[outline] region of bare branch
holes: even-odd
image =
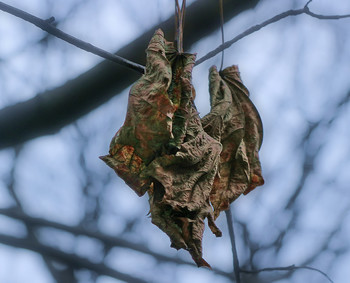
[[[20,220],[29,225],[33,226],[48,227],[65,231],[71,233],[75,235],[82,235],[100,240],[102,242],[107,245],[120,247],[127,248],[143,253],[153,256],[156,260],[171,262],[178,264],[184,264],[188,265],[195,266],[193,263],[185,261],[179,258],[171,257],[155,252],[149,249],[143,245],[126,240],[117,236],[109,236],[105,234],[97,232],[93,232],[78,226],[70,226],[40,218],[36,217],[31,217],[14,209],[6,209],[0,208],[0,214]]]
[[[232,39],[222,44],[215,49],[211,51],[205,55],[201,58],[197,60],[195,65],[198,65],[209,59],[213,57],[224,50],[228,48],[238,41],[247,36],[267,26],[280,20],[291,16],[295,16],[303,14],[307,14],[308,15],[319,19],[328,20],[340,19],[345,18],[349,18],[350,14],[344,15],[332,15],[328,16],[316,14],[309,10],[308,5],[311,1],[310,1],[301,9],[293,10],[289,10],[273,17],[267,20],[260,24],[258,24],[250,28],[238,35]]]
[[[225,41],[224,32],[224,16],[223,5],[223,1],[221,0],[219,0],[220,18],[220,25],[221,35],[222,45]],[[224,62],[224,50],[222,50],[221,62],[220,67],[220,71],[222,71]]]
[[[314,0],[310,0],[305,4],[304,8],[307,7],[308,7],[308,5]]]
[[[350,101],[350,91],[348,91],[346,95],[337,102],[331,112],[329,112],[333,114],[327,118],[322,118],[316,122],[310,124],[302,139],[300,146],[303,147],[307,146],[307,142],[313,134],[315,132],[322,126],[326,125],[327,128],[330,128],[335,121],[338,116],[340,111],[344,111],[344,106],[349,105]],[[311,155],[309,151],[304,151],[304,157],[302,174],[300,178],[298,183],[297,188],[289,199],[288,203],[286,204],[285,209],[291,209],[296,200],[300,194],[308,177],[313,171],[318,152],[320,151],[323,145],[319,145],[319,148],[314,148],[314,151]]]
[[[48,246],[37,243],[25,238],[18,238],[10,236],[4,234],[0,234],[0,243],[11,246],[30,250],[41,254],[45,256],[50,257],[70,266],[77,269],[85,268],[94,271],[100,275],[106,275],[123,281],[137,283],[145,283],[150,282],[143,279],[124,273],[118,271],[114,269],[108,267],[102,263],[98,263],[92,262],[86,259],[79,256],[61,251]]]
[[[226,43],[222,44],[199,59],[197,60],[195,65],[198,65],[209,59],[213,57],[222,51],[228,48],[233,44],[240,40],[241,39],[259,30],[268,25],[290,16],[294,16],[302,14],[304,12],[304,8],[299,10],[290,10],[275,16],[267,20],[260,24],[254,26],[248,29],[242,33],[230,40],[225,42]]]
[[[16,181],[16,167],[15,163],[16,163],[20,155],[22,147],[20,146],[14,148],[14,152],[15,154],[14,158],[14,162],[11,167],[11,171],[9,173],[9,177],[7,183],[7,189],[12,198],[16,205],[16,206],[12,209],[18,213],[23,213],[23,208],[20,199],[17,194],[15,189]],[[56,268],[51,259],[44,255],[42,255],[44,261],[48,269],[57,282],[65,282],[67,283],[72,282],[76,282],[71,268],[64,269],[60,270]],[[27,230],[28,236],[32,242],[39,244],[40,242],[38,236],[35,232],[32,226],[28,223],[23,222]]]
[[[163,262],[170,262],[176,264],[181,264],[188,265],[193,267],[197,267],[194,263],[187,261],[177,257],[172,257],[153,251],[142,244],[137,243],[126,240],[117,236],[111,236],[95,231],[91,231],[78,226],[70,226],[60,223],[51,221],[41,218],[35,217],[31,217],[13,208],[0,208],[0,214],[3,215],[20,220],[29,225],[33,227],[47,227],[65,231],[71,233],[75,235],[81,235],[96,239],[108,246],[115,247],[119,247],[131,249],[151,256],[157,260]],[[216,269],[212,269],[212,271],[219,275],[230,278],[232,274]]]
[[[0,148],[12,146],[42,135],[53,134],[64,126],[69,124],[91,111],[122,91],[138,78],[138,74],[108,60],[105,60],[93,68],[61,86],[40,94],[35,97],[23,102],[3,108],[0,112]],[[216,30],[219,26],[217,19],[217,2],[210,0],[196,1],[186,8],[186,32],[184,36],[184,46],[185,50],[206,35]],[[161,28],[169,39],[174,37],[174,16],[144,32],[141,36],[117,51],[120,56],[145,65],[144,49],[146,49],[147,43],[157,28]],[[240,1],[224,0],[225,20],[229,20],[242,11],[255,7],[259,0],[250,0]]]
[[[240,273],[240,269],[238,256],[236,246],[234,230],[233,223],[233,219],[232,214],[230,206],[229,209],[225,211],[228,227],[231,243],[232,250],[233,256],[233,268],[235,276],[236,282],[239,283],[241,282]]]
[[[308,7],[304,7],[305,11],[304,13],[312,17],[323,20],[336,20],[345,18],[349,18],[350,16],[350,14],[342,15],[324,15],[316,14],[310,11]]]
[[[11,14],[33,24],[34,25],[47,32],[79,48],[97,55],[101,57],[109,60],[136,71],[140,73],[144,73],[144,66],[141,65],[128,60],[124,58],[101,49],[89,43],[83,41],[66,33],[55,27],[55,26],[51,24],[55,21],[54,17],[49,18],[48,20],[44,20],[26,12],[17,8],[11,6],[0,1],[0,10]]]
[[[45,31],[77,47],[114,62],[143,74],[146,67],[114,54],[108,52],[89,43],[83,41],[64,32],[52,25],[55,20],[54,17],[44,20],[17,8],[4,3],[0,1],[0,10],[4,11],[31,23]],[[228,48],[233,44],[243,38],[253,33],[270,24],[290,16],[294,16],[302,14],[306,14],[319,19],[333,20],[336,19],[349,18],[350,14],[344,15],[329,15],[331,16],[316,14],[309,10],[308,5],[313,1],[311,0],[306,3],[303,9],[293,10],[289,10],[273,17],[270,19],[252,27],[231,40],[224,43],[198,60],[197,59],[196,66]]]
[[[311,267],[307,266],[301,266],[289,265],[291,266],[282,267],[278,267],[266,268],[255,270],[247,270],[243,269],[239,270],[243,273],[252,274],[257,274],[263,272],[282,271],[294,271],[300,269],[305,269],[315,271],[321,274],[329,280],[329,282],[334,283],[334,281],[324,272],[316,268]]]

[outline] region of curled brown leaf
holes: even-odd
[[[112,140],[110,147],[109,155],[101,157],[140,197],[148,190],[152,222],[167,234],[171,240],[171,246],[177,249],[183,248],[189,251],[198,266],[211,266],[202,258],[202,238],[205,226],[204,221],[207,217],[210,229],[217,236],[221,236],[221,232],[214,223],[213,211],[209,199],[217,169],[221,148],[220,142],[214,139],[203,130],[199,116],[194,104],[194,89],[191,82],[195,56],[191,54],[178,54],[173,44],[166,41],[159,29],[154,35],[147,49],[147,59],[146,72],[132,87],[130,91],[127,114],[124,124]]]
[[[181,59],[181,64],[177,65],[173,77],[172,82],[181,84],[169,88],[175,91],[181,91],[179,108],[175,115],[179,115],[183,119],[174,120],[173,126],[174,140],[178,141],[176,153],[172,154],[168,152],[152,161],[144,172],[154,180],[154,190],[149,192],[152,222],[169,235],[174,249],[184,248],[189,251],[198,266],[210,266],[202,257],[202,238],[204,230],[204,221],[207,217],[209,226],[216,236],[221,236],[221,232],[216,226],[213,219],[213,212],[209,202],[209,198],[217,168],[221,147],[220,143],[204,132],[199,116],[192,99],[191,73],[194,62],[194,56],[189,54],[178,55]]]
[[[247,89],[243,84],[240,78],[238,67],[234,65],[220,72],[217,71],[216,67],[211,67],[209,75],[209,85],[211,104],[211,110],[209,114],[202,118],[202,122],[204,130],[218,141],[221,141],[223,148],[220,157],[219,167],[210,196],[210,200],[214,208],[214,215],[216,219],[219,216],[220,212],[227,209],[232,202],[242,194],[246,194],[257,186],[263,184],[263,179],[261,173],[261,167],[258,155],[262,140],[262,125],[260,117],[255,107],[249,98],[249,93]]]

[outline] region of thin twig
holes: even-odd
[[[266,268],[255,270],[249,270],[241,269],[239,270],[243,273],[252,274],[257,274],[263,272],[282,271],[294,271],[298,269],[305,269],[315,271],[321,274],[329,280],[329,282],[334,283],[334,281],[324,272],[316,268],[311,267],[307,266],[301,266],[289,265],[291,266],[282,267],[278,267]]]
[[[16,206],[12,209],[18,213],[24,214],[23,207],[19,197],[18,196],[15,189],[16,183],[16,165],[15,163],[18,159],[22,150],[22,146],[18,146],[14,147],[15,154],[14,159],[14,163],[12,166],[7,186],[8,191],[16,205]],[[64,277],[64,281],[71,282],[72,277],[71,277],[73,273],[69,272],[69,268],[65,270],[58,270],[55,266],[51,258],[43,254],[42,253],[43,260],[47,267],[50,272],[57,282],[61,282]],[[28,237],[32,243],[37,244],[41,244],[38,236],[32,228],[34,228],[28,223],[24,222],[27,231]]]
[[[55,88],[42,92],[27,100],[7,106],[0,110],[0,149],[20,144],[36,137],[55,133],[64,126],[73,122],[109,100],[123,91],[139,78],[139,73],[133,72],[108,60],[103,60],[102,62],[71,80]],[[192,15],[186,21],[186,27],[192,35],[187,38],[184,48],[187,48],[202,38],[204,34],[209,34],[215,31],[217,11],[217,2],[210,0],[195,1],[186,9],[186,13]],[[120,49],[117,53],[129,58],[138,58],[133,60],[143,63],[145,46],[157,28],[161,27],[166,34],[171,34],[173,30],[174,17],[172,15],[161,23],[151,27],[138,37]],[[255,7],[260,0],[236,1],[225,1],[225,17],[231,18],[245,10]]]
[[[186,4],[186,0],[183,0],[181,7],[181,9],[178,0],[175,0],[175,41],[177,45],[177,50],[179,53],[183,53],[183,34],[184,26],[185,14]]]
[[[315,18],[325,20],[332,20],[345,18],[349,18],[350,14],[342,15],[330,15],[328,16],[316,14],[309,10],[308,5],[311,1],[310,1],[301,9],[293,10],[289,10],[273,17],[263,22],[252,27],[243,32],[232,39],[222,44],[215,49],[211,51],[196,61],[195,65],[198,65],[211,58],[229,47],[241,39],[265,27],[282,19],[286,18],[290,16],[295,16],[303,14],[306,14]]]
[[[307,7],[303,9],[305,9],[305,14],[306,14],[312,17],[323,20],[336,20],[345,18],[349,18],[350,16],[350,14],[342,15],[324,15],[316,14],[310,11],[308,7]]]
[[[145,67],[117,55],[110,53],[91,44],[76,38],[60,30],[52,25],[54,19],[52,16],[49,20],[44,20],[33,15],[4,3],[0,1],[0,10],[6,12],[31,23],[45,31],[79,48],[129,68],[140,73],[144,73]],[[252,27],[230,40],[222,44],[201,58],[196,61],[195,65],[198,65],[213,57],[241,39],[255,32],[268,25],[290,16],[296,16],[302,14],[306,14],[317,19],[328,20],[340,19],[345,18],[349,18],[350,14],[342,15],[332,15],[328,16],[312,13],[308,7],[312,0],[307,2],[303,9],[293,10],[287,11],[275,16],[270,19]],[[182,16],[184,17],[184,11]]]
[[[329,282],[334,283],[334,281],[324,272],[316,268],[308,266],[300,266],[292,265],[284,267],[276,267],[266,268],[255,270],[251,270],[241,269],[239,265],[239,263],[236,246],[235,239],[233,223],[233,219],[231,210],[229,207],[229,209],[225,211],[231,243],[233,256],[234,268],[234,272],[236,280],[237,283],[241,283],[240,277],[240,273],[255,274],[261,273],[261,272],[284,271],[294,271],[300,269],[305,269],[315,271],[321,274],[329,280]]]
[[[128,68],[136,71],[140,73],[144,73],[145,68],[141,65],[133,62],[114,54],[110,53],[91,44],[83,41],[66,33],[55,27],[52,23],[54,18],[52,16],[49,20],[44,20],[35,16],[24,11],[4,3],[0,1],[0,10],[11,14],[33,24],[43,30],[73,45],[86,51],[94,54],[109,60],[115,62]]]
[[[225,43],[224,34],[224,19],[223,4],[223,0],[219,0],[220,12],[220,27],[221,31],[222,43],[223,44]],[[221,59],[220,72],[223,68],[224,58],[224,50],[222,50],[222,55]]]
[[[231,242],[233,257],[233,265],[236,282],[239,283],[241,282],[240,277],[240,269],[236,246],[235,239],[233,223],[233,219],[230,207],[229,208],[229,209],[225,211],[228,228]]]
[[[308,7],[308,5],[314,0],[310,0],[305,4],[304,8],[307,7]]]

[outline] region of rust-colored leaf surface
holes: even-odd
[[[171,146],[163,155],[156,158],[146,167],[145,174],[154,180],[153,190],[149,192],[152,222],[170,236],[172,247],[178,249],[182,248],[189,251],[197,265],[211,267],[202,257],[202,238],[204,230],[204,221],[207,217],[209,226],[216,236],[221,236],[221,232],[214,223],[212,209],[209,202],[210,193],[217,170],[221,148],[221,144],[210,136],[203,130],[199,116],[193,102],[193,88],[191,82],[191,74],[195,58],[193,54],[169,54],[168,57],[171,61],[173,73],[171,84],[168,91],[169,95],[179,106],[174,114],[173,127],[173,137],[170,142]]]
[[[174,155],[165,155],[154,160],[147,169],[150,176],[157,180],[154,184],[153,192],[150,192],[150,202],[152,222],[169,235],[173,247],[177,249],[183,248],[189,251],[198,266],[210,266],[202,259],[202,245],[201,243],[204,230],[204,221],[207,217],[209,226],[216,236],[221,236],[221,233],[214,223],[212,209],[209,203],[209,198],[215,175],[221,149],[221,145],[206,134],[202,129],[198,115],[193,108],[191,113],[192,117],[189,122],[185,138],[186,141],[182,144],[178,152]]]
[[[158,29],[152,38],[147,49],[147,59],[146,72],[131,88],[129,95],[127,114],[123,125],[113,138],[110,145],[109,155],[101,157],[140,197],[148,190],[151,183],[150,179],[141,177],[141,173],[145,168],[157,155],[161,154],[163,148],[169,141],[172,135],[172,121],[176,108],[169,97],[167,91],[170,85],[172,73],[171,66],[166,57],[166,50],[171,47],[164,39],[162,31]]]
[[[202,258],[202,239],[206,217],[210,228],[216,236],[221,236],[221,232],[216,226],[214,222],[213,210],[210,204],[210,195],[220,159],[220,154],[222,147],[219,140],[215,139],[204,131],[197,111],[193,102],[194,90],[191,83],[193,66],[195,61],[195,54],[177,54],[173,44],[165,40],[162,33],[159,29],[154,35],[147,49],[147,57],[146,72],[132,87],[129,94],[128,111],[124,124],[111,141],[109,155],[101,157],[140,197],[148,190],[152,222],[167,234],[171,241],[171,246],[177,249],[187,249],[198,266],[211,266]]]
[[[214,208],[214,215],[216,219],[219,216],[220,212],[227,209],[231,203],[242,194],[247,194],[257,186],[263,185],[264,181],[261,172],[261,167],[258,152],[261,146],[263,133],[262,124],[260,117],[255,107],[249,98],[249,93],[247,89],[243,84],[240,77],[238,67],[234,65],[225,69],[219,73],[215,67],[210,68],[209,81],[209,85],[211,104],[211,110],[209,114],[202,118],[203,129],[214,138],[222,143],[223,148],[220,157],[220,162],[218,172],[215,178],[212,190],[210,196],[210,200]]]
[[[126,118],[124,124],[111,141],[109,154],[101,158],[140,196],[148,192],[152,222],[169,236],[172,248],[187,249],[198,266],[211,266],[202,258],[202,240],[206,218],[212,232],[218,237],[222,234],[213,221],[222,211],[228,208],[230,203],[242,194],[245,194],[264,183],[258,153],[262,140],[262,125],[260,117],[249,97],[249,93],[241,81],[237,66],[232,66],[219,73],[214,66],[210,69],[209,82],[211,105],[211,112],[201,120],[194,104],[194,89],[191,82],[195,55],[183,53],[179,54],[172,43],[165,41],[162,30],[157,30],[151,40],[146,51],[147,55],[146,73],[131,87]]]

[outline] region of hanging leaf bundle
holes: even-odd
[[[202,258],[202,239],[206,218],[212,232],[218,237],[222,234],[213,221],[221,211],[227,209],[230,203],[242,193],[246,193],[263,183],[258,153],[262,139],[262,125],[258,113],[248,96],[248,92],[242,83],[236,65],[219,74],[213,66],[210,71],[211,112],[201,120],[194,104],[195,93],[192,84],[192,71],[195,61],[195,55],[186,53],[178,53],[173,43],[165,41],[162,30],[156,30],[147,48],[147,61],[145,74],[133,85],[130,91],[126,118],[124,124],[111,141],[109,154],[100,158],[108,165],[140,196],[148,193],[152,222],[169,236],[172,247],[178,249],[182,248],[188,251],[198,266],[211,266]]]

